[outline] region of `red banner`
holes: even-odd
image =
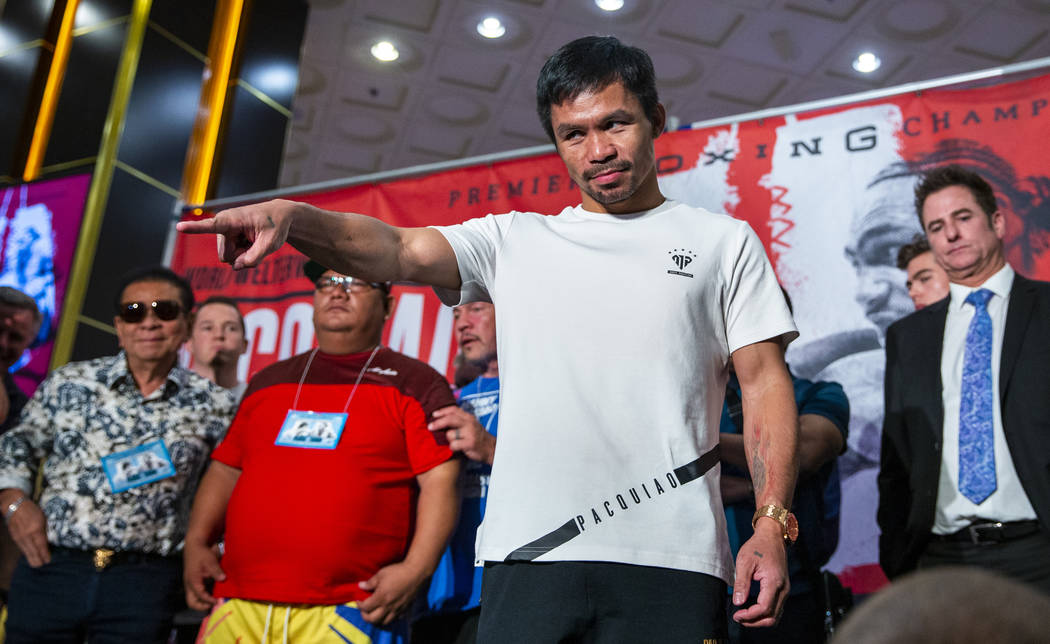
[[[849,394],[852,410],[848,453],[839,461],[843,476],[842,531],[839,549],[828,565],[859,592],[870,592],[884,580],[877,568],[876,486],[882,415],[883,336],[888,324],[913,310],[895,261],[897,249],[921,230],[912,203],[913,188],[922,170],[952,161],[978,171],[994,185],[1006,216],[1008,260],[1021,274],[1050,279],[1050,178],[1044,148],[1050,139],[1050,76],[978,88],[926,91],[806,113],[665,134],[656,141],[661,187],[669,197],[748,220],[762,239],[793,302],[801,336],[788,351],[789,364],[799,377],[839,381]],[[398,226],[446,224],[514,209],[553,213],[580,200],[560,160],[553,154],[296,197],[323,208],[366,213]],[[242,362],[242,375],[312,346],[309,284],[299,271],[304,258],[287,248],[258,268],[235,275],[216,261],[214,239],[183,236],[177,242],[173,268],[189,276],[200,298],[218,292],[241,300],[249,322],[251,355]],[[426,288],[397,288],[398,307],[384,334],[387,345],[446,370],[452,357],[451,316]]]

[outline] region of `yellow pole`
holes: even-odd
[[[70,361],[79,317],[86,294],[113,175],[117,153],[123,131],[127,107],[134,81],[151,7],[152,0],[135,0],[109,106],[92,180],[86,201],[85,210],[51,360],[51,369]]]
[[[69,53],[71,48],[76,11],[80,0],[67,0],[54,49],[32,136],[23,174],[23,180],[29,182],[39,177],[56,112],[57,104],[68,63]]]
[[[182,201],[191,204],[201,203],[207,199],[225,105],[229,92],[230,81],[245,0],[218,0],[209,44],[198,112],[187,152],[182,185]]]

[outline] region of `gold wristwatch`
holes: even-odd
[[[757,509],[752,520],[753,529],[759,518],[766,517],[772,518],[782,526],[782,535],[786,544],[794,544],[798,536],[798,524],[795,515],[785,508],[775,504],[768,504]]]

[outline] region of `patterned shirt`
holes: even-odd
[[[237,406],[231,393],[178,365],[171,369],[163,386],[143,397],[127,367],[125,353],[114,356],[68,364],[54,371],[41,385],[25,408],[20,423],[0,438],[0,489],[17,488],[31,492],[38,464],[43,459],[44,490],[39,503],[47,519],[48,542],[55,545],[84,550],[102,548],[170,555],[181,549],[193,495],[210,452],[224,434]],[[173,476],[114,494],[103,468],[102,457],[140,446],[161,439],[176,470]]]

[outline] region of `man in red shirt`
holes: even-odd
[[[313,320],[319,348],[267,367],[252,378],[227,436],[211,456],[213,460],[195,499],[185,544],[185,585],[188,605],[199,610],[215,606],[201,631],[203,643],[267,640],[267,633],[284,641],[398,641],[408,633],[401,616],[434,569],[456,521],[458,462],[426,425],[436,410],[456,403],[445,379],[428,365],[380,346],[381,331],[393,304],[386,285],[349,278],[310,261],[304,271],[315,284]],[[211,547],[222,537],[226,543],[221,563]],[[217,582],[211,594],[204,583],[208,578]]]

